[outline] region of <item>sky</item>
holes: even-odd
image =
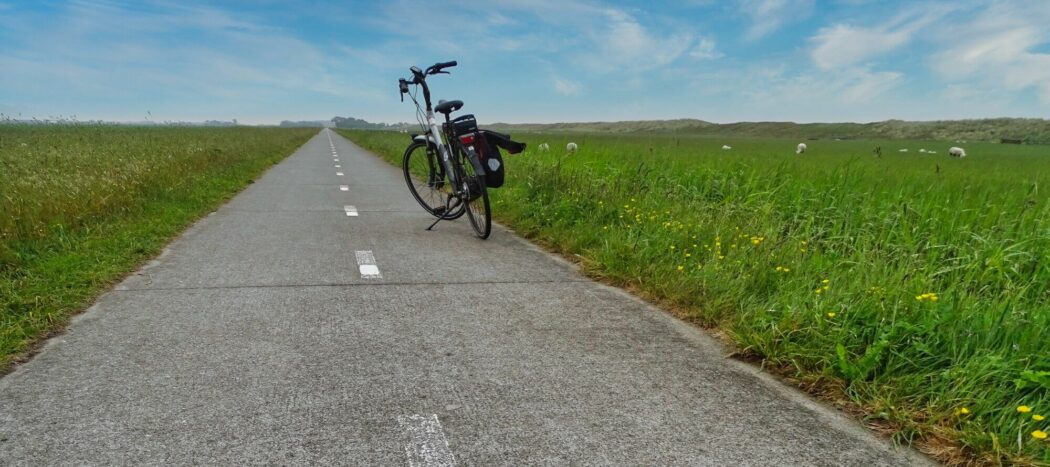
[[[754,121],[817,122],[1025,117],[1050,118],[1050,0],[893,1],[889,0],[708,0],[599,2],[587,0],[412,0],[303,2],[272,0],[218,1],[0,1],[0,113],[15,117],[98,119],[117,121],[236,120],[242,123],[276,123],[282,120],[325,120],[338,115],[385,122],[414,121],[412,104],[398,100],[397,79],[409,75],[408,67],[458,59],[459,66],[429,80],[435,98],[461,99],[480,122],[561,122],[694,118],[717,122]]]

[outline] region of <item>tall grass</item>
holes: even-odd
[[[317,131],[312,129],[198,128],[142,128],[87,125],[0,125],[0,372],[13,356],[25,351],[42,336],[62,326],[71,314],[84,307],[99,291],[154,254],[181,229],[253,180],[262,170],[285,157]]]
[[[519,231],[563,251],[581,255],[589,272],[672,304],[689,318],[720,329],[745,353],[832,400],[840,400],[901,442],[916,444],[946,461],[1050,463],[1050,444],[1031,435],[1037,430],[1050,431],[1050,422],[1034,420],[1032,415],[1050,416],[1050,207],[1045,190],[1050,182],[1050,147],[979,144],[967,145],[968,159],[947,158],[947,143],[926,141],[816,141],[802,157],[792,154],[796,141],[780,140],[560,134],[523,136],[533,149],[542,141],[561,149],[569,139],[581,144],[579,153],[569,156],[561,150],[507,157],[508,184],[493,193],[494,215]],[[404,135],[376,132],[346,132],[352,139],[397,163],[408,140]],[[938,155],[919,155],[919,148],[937,149]],[[873,156],[874,146],[881,146],[883,157]],[[1019,413],[1018,406],[1033,407],[1033,412]]]

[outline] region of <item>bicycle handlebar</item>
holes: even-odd
[[[442,69],[457,66],[458,62],[454,60],[446,62],[439,62],[423,71],[414,65],[410,69],[413,75],[412,80],[407,80],[403,78],[399,79],[399,84],[402,102],[403,96],[408,91],[407,84],[421,85],[423,88],[424,98],[427,112],[431,111],[431,103],[429,89],[425,80],[427,75],[442,73],[448,74]]]
[[[439,73],[445,68],[457,66],[457,61],[453,60],[454,61],[436,63],[436,64],[432,66],[427,69],[427,74],[434,74]]]

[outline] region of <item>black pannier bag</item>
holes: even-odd
[[[504,164],[500,148],[511,154],[518,154],[525,148],[525,144],[512,141],[508,135],[488,130],[479,130],[476,145],[480,161],[485,171],[486,185],[491,188],[497,188],[503,185],[505,176]]]

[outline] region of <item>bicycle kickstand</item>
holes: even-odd
[[[444,207],[445,208],[441,215],[428,227],[424,230],[430,231],[442,220],[444,220],[444,215],[452,210],[450,204],[454,196],[454,195],[450,193],[447,198],[446,203]]]

